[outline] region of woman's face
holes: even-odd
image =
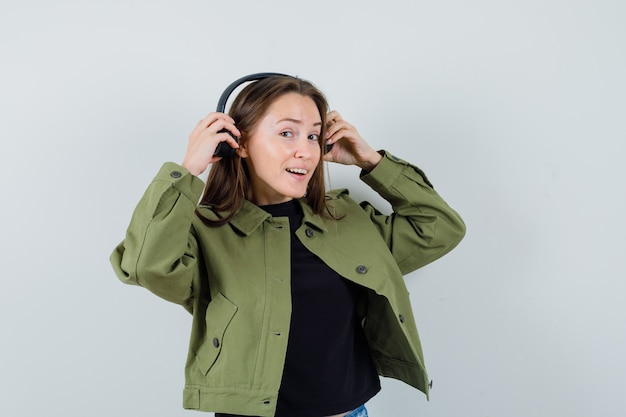
[[[302,197],[306,194],[308,185],[321,156],[319,141],[322,123],[319,111],[311,98],[295,93],[288,93],[275,100],[270,106],[267,113],[255,126],[251,135],[239,151],[240,156],[245,158],[250,173],[252,190],[252,201],[258,205],[276,204]]]

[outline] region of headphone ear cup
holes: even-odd
[[[227,142],[220,142],[216,148],[214,155],[216,157],[231,157],[235,155],[235,148],[230,147]],[[221,129],[218,133],[222,133],[227,132],[237,143],[238,141],[237,137],[232,134],[229,130],[225,129]]]

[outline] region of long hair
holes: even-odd
[[[238,95],[233,102],[228,114],[235,120],[237,127],[241,133],[239,144],[244,146],[248,138],[252,135],[257,124],[267,113],[270,106],[275,100],[288,93],[296,93],[312,99],[320,114],[322,125],[319,143],[321,155],[323,156],[325,147],[326,117],[328,110],[328,104],[324,94],[308,81],[293,77],[285,76],[271,76],[249,84]],[[204,223],[210,226],[217,226],[226,223],[232,219],[242,207],[245,199],[251,199],[251,186],[249,174],[245,161],[236,154],[231,157],[224,158],[212,164],[203,195],[200,201],[201,205],[211,206],[213,210],[225,215],[220,220],[214,221],[206,219],[196,211]],[[325,189],[323,157],[320,158],[308,185],[306,200],[315,213],[321,214],[327,211],[325,195]]]

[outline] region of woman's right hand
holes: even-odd
[[[235,137],[240,137],[241,133],[236,127],[233,119],[228,114],[217,112],[212,112],[199,122],[190,135],[186,152],[182,165],[191,173],[196,176],[200,175],[207,169],[208,165],[221,159],[221,157],[215,157],[214,154],[217,147],[221,142],[226,142],[231,147],[237,149],[239,146],[237,142],[229,133],[230,131]],[[219,132],[225,129],[229,132]]]

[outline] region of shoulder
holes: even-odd
[[[363,211],[362,205],[351,197],[349,189],[345,188],[335,189],[331,190],[326,193],[326,206],[335,219],[343,219],[347,216],[352,217],[357,211],[360,215]]]
[[[346,188],[336,189],[326,192],[326,203],[328,206],[343,207],[348,207],[353,205],[358,206],[360,205],[350,196],[350,191]]]
[[[346,188],[342,188],[340,189],[335,189],[331,190],[326,193],[326,199],[327,201],[331,201],[343,199],[349,196],[349,190]]]

